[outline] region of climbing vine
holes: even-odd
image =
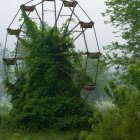
[[[89,128],[88,120],[92,113],[92,112],[88,105],[87,106],[81,97],[80,98],[80,93],[82,86],[80,78],[83,74],[83,72],[80,68],[82,64],[82,59],[80,53],[76,52],[74,46],[71,35],[67,32],[65,23],[62,28],[54,28],[46,26],[38,27],[27,15],[23,8],[22,11],[22,15],[24,19],[26,38],[18,38],[23,47],[26,54],[24,58],[25,67],[17,81],[13,83],[9,82],[8,78],[4,81],[8,92],[11,96],[11,101],[13,108],[10,113],[13,123],[16,127],[20,127],[26,129],[36,129],[53,128],[62,130],[75,129],[84,129]]]

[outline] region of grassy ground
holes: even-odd
[[[101,104],[99,104],[96,106],[99,110],[100,112],[104,114],[104,113],[109,112],[107,111],[115,108],[115,105],[110,102],[106,101],[108,102],[101,102]]]
[[[61,133],[56,132],[58,133],[50,132],[42,132],[38,133],[32,132],[8,132],[4,131],[6,132],[2,131],[4,132],[0,132],[0,140],[78,140],[77,138],[78,136],[79,135],[73,132]]]
[[[50,131],[42,132],[27,132],[19,131],[3,130],[1,129],[2,127],[0,126],[0,136],[0,140],[78,140],[78,138],[79,134],[75,132],[64,132],[66,133],[59,132],[61,133],[57,132]],[[99,108],[100,112],[104,113],[109,109],[114,108],[114,105],[112,103],[108,102],[102,102],[102,104],[99,104],[97,107]],[[3,109],[1,105],[0,113],[4,115],[2,110],[1,109]]]

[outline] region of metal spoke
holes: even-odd
[[[35,0],[31,0],[26,3],[22,5],[25,6],[27,15],[30,19],[34,19],[33,21],[37,24],[41,26],[42,24],[42,31],[45,33],[45,25],[46,19],[45,19],[48,14],[52,14],[52,19],[54,19],[52,25],[52,31],[57,31],[54,29],[58,28],[59,24],[61,23],[60,28],[63,34],[64,39],[67,37],[74,37],[71,39],[76,45],[76,41],[80,41],[81,34],[82,36],[84,41],[82,45],[84,45],[85,49],[86,52],[81,51],[77,54],[75,50],[75,53],[70,54],[64,53],[66,54],[55,54],[58,55],[64,55],[67,57],[74,57],[75,54],[80,55],[78,54],[84,55],[84,61],[83,76],[86,80],[86,75],[89,75],[88,71],[89,61],[89,60],[93,59],[97,61],[94,67],[95,71],[94,70],[92,80],[90,80],[86,83],[84,83],[84,88],[86,91],[85,93],[87,94],[84,99],[84,103],[85,101],[96,87],[99,70],[100,60],[99,56],[100,57],[101,56],[99,43],[98,41],[97,34],[95,29],[94,24],[89,16],[77,1],[72,0],[68,1],[65,1],[61,0],[61,3],[59,11],[58,8],[59,6],[56,0],[40,0],[32,5],[33,1],[35,2]],[[12,20],[8,28],[7,33],[5,39],[5,43],[3,53],[3,60],[5,68],[6,74],[8,76],[9,76],[7,63],[11,62],[9,63],[11,69],[14,66],[15,73],[18,78],[21,77],[22,72],[21,71],[21,67],[24,61],[25,57],[21,58],[19,56],[20,51],[19,48],[19,40],[30,39],[30,37],[25,30],[23,30],[24,23],[25,23],[23,19],[22,22],[21,20],[19,29],[10,29],[10,28],[17,18],[18,14],[22,12],[21,8],[19,8],[19,9]],[[7,41],[9,38],[8,39],[8,35],[16,35],[17,39],[17,41],[15,45],[14,58],[8,58],[6,54],[6,50],[8,46]],[[94,33],[93,37],[94,35],[96,46],[96,50],[98,50],[98,52],[90,52],[90,49],[88,45],[90,43],[87,41],[87,37],[85,32],[87,29],[92,31]],[[85,15],[86,19],[90,20],[89,22],[83,21],[80,16],[76,13],[76,8],[78,7],[80,11],[81,9],[81,13]],[[45,2],[52,2],[52,4],[51,8],[46,9],[45,4]],[[35,18],[31,18],[30,13],[35,13]],[[64,22],[62,24],[61,15]],[[64,14],[64,10],[67,8],[66,12]],[[44,35],[40,37],[45,37],[45,35],[46,34],[41,34]],[[67,72],[63,70],[61,70],[65,73]],[[14,33],[10,32],[11,31],[15,31]],[[19,31],[18,34],[16,31]],[[72,19],[74,19],[74,23],[73,21]],[[49,13],[52,12],[54,13]],[[64,27],[66,28],[61,28]]]

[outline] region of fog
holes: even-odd
[[[95,27],[97,34],[100,46],[104,46],[108,44],[114,40],[116,40],[116,39],[112,33],[113,29],[111,26],[112,25],[106,25],[104,24],[104,20],[107,20],[103,17],[102,17],[101,13],[105,12],[106,7],[104,3],[104,0],[88,0],[86,1],[82,0],[78,0],[78,2],[86,12],[89,16],[95,23]],[[0,42],[4,45],[6,33],[6,29],[9,25],[19,8],[21,4],[25,3],[28,1],[26,0],[14,0],[8,1],[10,0],[3,0],[5,1],[1,1],[0,10],[0,20],[1,18],[0,27]],[[60,0],[56,0],[58,5],[59,5],[60,2],[61,4]],[[34,0],[34,3],[38,2],[38,0]],[[16,20],[17,24],[20,21]],[[82,11],[78,11],[79,13]]]

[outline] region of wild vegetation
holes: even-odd
[[[140,55],[139,51],[140,43],[140,26],[138,23],[140,19],[138,12],[140,11],[139,7],[140,1],[116,0],[106,0],[106,4],[108,7],[107,11],[102,15],[106,16],[110,16],[108,23],[110,23],[118,29],[116,33],[119,33],[121,37],[125,40],[125,44],[119,44],[119,42],[114,42],[106,47],[107,53],[105,60],[110,67],[115,68],[115,75],[113,79],[109,81],[109,87],[105,87],[106,92],[112,100],[116,107],[117,108],[110,111],[104,115],[98,114],[91,119],[91,123],[93,123],[92,128],[92,132],[82,132],[80,140],[113,140],[111,139],[118,140],[138,140],[140,136],[140,85],[139,87],[140,80],[139,75],[140,77],[140,61],[139,57]],[[112,54],[109,53],[111,50]]]
[[[5,80],[5,84],[8,93],[11,97],[11,102],[13,107],[9,115],[5,114],[0,115],[0,139],[11,140],[25,139],[30,140],[34,139],[39,140],[52,139],[57,140],[61,139],[68,140],[138,140],[140,137],[140,62],[140,18],[139,14],[140,10],[140,1],[124,0],[106,0],[107,10],[103,15],[110,17],[107,23],[111,23],[116,29],[116,33],[126,42],[123,45],[118,42],[113,42],[112,44],[105,47],[106,53],[102,62],[102,67],[99,72],[100,78],[99,82],[101,85],[101,92],[105,92],[114,105],[114,107],[109,110],[103,111],[98,111],[84,102],[80,95],[80,90],[83,84],[90,81],[90,78],[84,79],[82,70],[80,69],[82,64],[82,58],[80,54],[74,50],[74,45],[71,38],[66,29],[66,24],[60,29],[53,28],[46,26],[43,29],[38,27],[26,14],[23,9],[23,16],[25,23],[27,38],[23,39],[20,38],[20,42],[27,53],[25,57],[25,67],[15,83],[11,83],[7,77]],[[109,67],[112,69],[105,75],[107,80],[102,82],[105,70]],[[13,131],[13,127],[16,127],[15,131]],[[91,66],[94,62],[90,62]],[[37,129],[38,133],[35,134]],[[110,75],[112,75],[111,80]]]
[[[11,97],[12,109],[9,114],[11,118],[13,126],[18,128],[34,130],[47,129],[69,130],[80,129],[88,129],[89,127],[88,119],[92,116],[93,112],[80,96],[80,92],[82,84],[79,78],[81,77],[82,71],[78,68],[81,64],[81,57],[79,53],[75,52],[73,43],[71,38],[66,29],[66,25],[60,29],[48,27],[49,26],[39,28],[27,15],[23,8],[22,13],[24,20],[27,38],[20,38],[19,40],[22,45],[27,53],[25,57],[25,66],[20,75],[14,82],[7,76],[4,82],[8,92]]]

